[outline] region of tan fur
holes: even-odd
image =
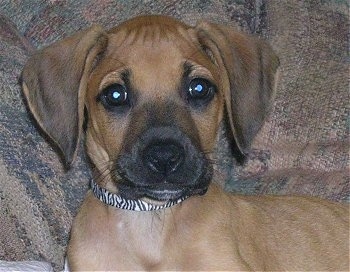
[[[234,138],[241,152],[246,152],[268,113],[273,99],[278,59],[266,43],[227,27],[201,21],[196,27],[190,27],[171,18],[159,16],[145,16],[128,21],[106,32],[98,26],[42,50],[30,60],[23,73],[23,88],[30,108],[39,124],[60,147],[68,163],[73,160],[81,130],[84,104],[88,113],[88,126],[86,134],[86,149],[94,165],[94,174],[101,186],[118,193],[118,185],[113,181],[112,172],[113,163],[125,146],[125,138],[137,137],[149,117],[144,109],[149,103],[159,106],[158,115],[167,114],[166,102],[171,100],[176,108],[174,120],[188,135],[198,136],[201,150],[210,156],[215,144],[217,131],[226,109]],[[349,215],[347,206],[313,198],[289,197],[259,197],[235,196],[222,191],[213,180],[205,196],[193,196],[178,205],[156,212],[133,212],[106,206],[89,192],[73,224],[68,250],[68,260],[71,270],[276,270],[349,270]],[[126,69],[133,71],[130,81],[138,96],[137,100],[130,113],[116,117],[107,112],[95,99],[103,88],[113,83],[124,83],[121,74]],[[189,109],[178,91],[185,62],[192,65],[191,76],[208,78],[218,86],[218,93],[207,107],[201,111]],[[66,66],[73,67],[72,76],[66,79],[59,76]],[[57,107],[49,107],[59,99],[63,116],[57,113]],[[61,62],[61,48],[69,48],[66,54]],[[63,89],[71,92],[57,92]]]

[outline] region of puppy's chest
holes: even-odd
[[[118,241],[118,247],[124,248],[124,251],[129,257],[133,255],[135,259],[146,262],[155,263],[160,262],[164,253],[166,250],[166,230],[164,230],[164,225],[160,222],[158,218],[148,218],[148,216],[140,220],[137,214],[137,218],[121,218],[116,226],[115,235]]]
[[[109,243],[113,249],[114,258],[107,261],[112,269],[125,270],[176,270],[180,271],[191,270],[205,270],[209,267],[216,268],[230,268],[234,267],[232,254],[228,254],[231,250],[226,247],[223,240],[220,248],[212,247],[210,234],[200,230],[200,228],[193,228],[189,225],[175,221],[173,215],[158,214],[151,216],[140,213],[138,214],[131,214],[131,217],[120,218],[115,225],[114,232],[105,237],[107,243]],[[111,237],[115,237],[113,243],[111,243]],[[217,265],[218,259],[222,261]]]
[[[126,270],[132,269],[133,271],[137,267],[142,270],[166,269],[175,268],[175,263],[178,263],[177,252],[182,247],[181,243],[182,239],[173,238],[177,235],[173,227],[169,225],[169,222],[164,222],[164,218],[158,217],[163,215],[155,214],[155,215],[133,212],[129,214],[119,215],[117,220],[113,217],[114,225],[109,224],[109,228],[104,231],[104,235],[100,236],[100,242],[109,251],[102,254],[98,254],[99,263],[105,263],[107,268]]]

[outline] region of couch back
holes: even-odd
[[[224,129],[220,133],[216,156],[216,180],[229,190],[244,194],[300,194],[313,195],[337,201],[347,201],[349,197],[349,99],[348,70],[349,64],[348,51],[349,31],[348,12],[349,6],[348,1],[289,1],[285,0],[233,1],[210,0],[206,1],[156,1],[152,0],[106,1],[81,0],[75,1],[38,1],[35,5],[29,0],[3,0],[0,4],[0,195],[0,259],[13,260],[45,260],[53,263],[56,269],[61,269],[72,220],[87,190],[90,174],[82,144],[75,166],[67,172],[63,167],[60,158],[41,132],[26,109],[18,79],[24,64],[33,51],[95,23],[109,28],[131,17],[142,14],[160,14],[173,16],[193,25],[201,18],[229,25],[239,25],[243,31],[261,36],[270,42],[279,56],[281,63],[281,74],[273,111],[255,141],[245,164],[239,165],[232,156]]]

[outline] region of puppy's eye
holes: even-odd
[[[122,106],[128,104],[128,94],[125,86],[124,86],[120,84],[113,84],[111,85],[110,85],[104,89],[103,90],[100,97],[102,104],[107,108]]]
[[[193,78],[189,84],[188,93],[190,98],[195,99],[209,99],[213,97],[215,90],[215,86],[208,81],[208,80],[201,78],[195,78],[194,80]]]

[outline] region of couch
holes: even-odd
[[[171,15],[193,25],[199,18],[239,27],[244,31],[258,36],[270,42],[281,59],[280,78],[273,110],[254,142],[250,153],[242,164],[232,154],[224,123],[219,134],[215,162],[215,180],[228,190],[241,194],[313,195],[335,201],[348,202],[350,193],[349,178],[349,84],[348,80],[349,64],[349,1],[245,0],[170,1],[140,0],[121,1],[67,0],[1,0],[0,5],[0,219],[0,260],[14,261],[33,260],[51,262],[56,270],[62,269],[64,256],[72,220],[88,188],[90,173],[82,142],[78,158],[71,169],[66,169],[56,150],[40,130],[26,108],[19,82],[20,74],[24,64],[33,51],[93,24],[98,24],[109,28],[131,17],[142,14],[156,14]]]

